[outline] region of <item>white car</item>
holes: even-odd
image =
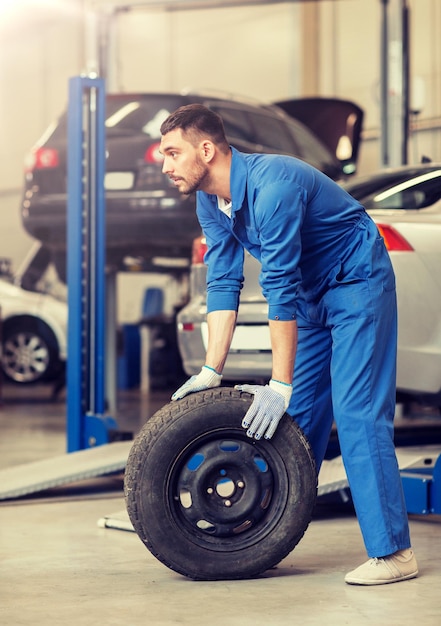
[[[376,222],[387,244],[396,275],[399,320],[397,386],[399,399],[407,400],[412,398],[439,406],[441,402],[441,165],[429,164],[408,166],[392,170],[385,170],[369,176],[355,178],[342,186],[364,205]],[[271,357],[267,316],[267,306],[258,284],[259,263],[246,254],[244,269],[245,283],[242,291],[237,326],[224,371],[224,379],[237,381],[266,380],[271,374]],[[195,240],[190,284],[191,296],[189,304],[181,310],[178,316],[178,340],[184,368],[188,376],[198,373],[205,357],[207,333],[205,318],[205,283],[206,269],[203,264],[204,244],[203,237]]]
[[[67,304],[48,294],[27,291],[9,282],[5,279],[0,279],[0,309],[2,348],[2,367],[4,376],[14,382],[24,384],[34,383],[55,378],[65,364],[67,352]]]

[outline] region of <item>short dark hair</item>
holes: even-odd
[[[180,129],[194,141],[200,140],[203,135],[208,136],[213,142],[221,147],[229,146],[225,133],[223,122],[221,116],[203,105],[199,104],[191,104],[182,106],[168,116],[161,126],[160,129],[161,134],[164,135],[176,129]]]

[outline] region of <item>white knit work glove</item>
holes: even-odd
[[[292,393],[292,385],[271,379],[268,385],[251,385],[247,384],[234,386],[238,390],[254,394],[255,397],[242,422],[242,426],[247,429],[247,436],[252,437],[259,441],[263,435],[265,439],[270,439],[273,435],[281,419],[289,405]]]
[[[198,375],[194,375],[179,388],[171,397],[172,400],[179,400],[191,393],[197,392],[205,389],[218,387],[221,383],[222,375],[212,368],[208,366],[204,365]]]

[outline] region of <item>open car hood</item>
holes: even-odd
[[[342,171],[346,174],[352,174],[356,172],[358,154],[364,114],[363,110],[353,102],[334,98],[316,97],[310,97],[276,102],[274,103],[284,110],[287,114],[303,123],[327,146],[340,162],[342,166]]]

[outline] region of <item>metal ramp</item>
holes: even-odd
[[[414,510],[415,506],[412,494],[407,487],[407,477],[410,472],[415,472],[418,477],[420,468],[430,471],[437,467],[437,461],[441,467],[441,448],[438,446],[412,447],[397,448],[396,452],[399,466],[403,476],[403,483],[409,513],[425,513],[430,511]],[[341,455],[331,460],[325,460],[322,465],[319,476],[318,485],[318,497],[346,490],[349,486]],[[111,528],[119,530],[134,531],[126,510],[122,510],[98,519],[98,526],[105,528]],[[424,475],[424,485],[427,481],[427,475]],[[418,494],[420,501],[422,495]]]
[[[0,470],[0,500],[14,499],[72,483],[124,471],[129,453],[133,444],[132,440],[115,442],[39,461]],[[436,446],[396,448],[396,452],[402,476],[409,513],[441,513],[438,507],[441,500],[440,485],[435,482],[441,472],[441,448]],[[346,490],[349,487],[341,456],[323,462],[318,481],[318,497]],[[134,531],[125,510],[102,517],[97,523],[103,527]],[[434,505],[426,505],[429,498]]]
[[[101,476],[112,474],[124,470],[133,441],[120,441],[43,460],[0,470],[0,500],[12,499],[47,490],[51,488]]]

